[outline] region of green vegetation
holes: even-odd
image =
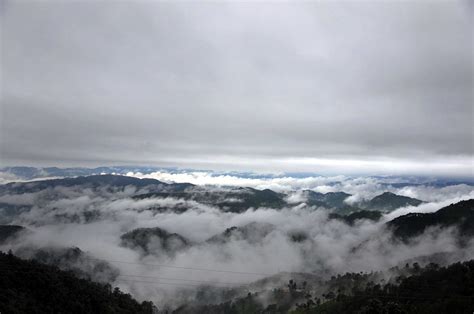
[[[273,191],[268,189],[261,190],[250,188],[233,188],[233,189],[218,191],[197,190],[187,191],[179,191],[163,192],[142,194],[134,196],[134,199],[159,198],[165,198],[170,197],[188,200],[192,200],[200,203],[218,207],[223,211],[228,212],[240,213],[252,208],[266,207],[271,208],[281,208],[286,205],[287,205],[284,199],[285,195]]]
[[[99,175],[81,176],[77,177],[45,180],[30,182],[14,182],[0,185],[0,195],[9,194],[14,194],[31,193],[53,188],[58,187],[70,187],[79,186],[83,188],[98,188],[106,186],[109,187],[124,188],[128,186],[133,186],[139,188],[147,187],[160,190],[164,189],[174,191],[182,191],[194,185],[187,183],[173,183],[169,184],[153,179],[141,179],[133,177],[106,174],[104,175]]]
[[[225,231],[210,238],[205,242],[210,243],[215,243],[222,244],[228,242],[232,240],[244,240],[254,244],[261,242],[263,239],[275,229],[274,225],[266,223],[254,222],[239,227],[233,226],[225,230]]]
[[[398,217],[389,222],[388,225],[392,230],[395,236],[404,240],[421,234],[428,228],[438,226],[443,228],[453,226],[457,226],[461,236],[474,236],[474,200],[471,199],[447,206],[433,213],[412,213]]]
[[[357,220],[361,220],[366,219],[364,220],[378,221],[382,216],[381,212],[377,211],[361,210],[362,211],[357,211],[350,214],[349,215],[331,214],[329,216],[330,219],[336,219],[341,220],[350,225],[353,225]]]
[[[330,192],[325,194],[317,192],[310,190],[305,190],[303,194],[307,199],[307,204],[310,205],[326,207],[333,208],[343,208],[349,206],[343,201],[348,197],[352,195],[342,192]]]
[[[170,197],[183,200],[191,200],[204,204],[216,207],[225,212],[241,213],[251,208],[258,208],[262,207],[278,209],[293,205],[288,203],[286,199],[290,194],[279,193],[269,189],[260,190],[248,187],[230,187],[219,190],[202,188],[189,183],[166,183],[153,179],[140,179],[132,177],[107,174],[109,175],[98,175],[84,176],[29,182],[17,182],[0,185],[0,195],[14,195],[26,193],[33,193],[46,190],[53,190],[59,187],[90,189],[96,192],[112,192],[130,187],[135,187],[136,191],[132,198],[136,200],[151,198],[165,198]],[[411,205],[416,206],[423,202],[420,200],[398,195],[388,192],[379,195],[370,200],[361,202],[351,205],[344,201],[352,195],[341,191],[337,192],[320,193],[310,190],[303,190],[306,205],[331,209],[334,213],[344,215],[363,210],[391,211],[400,207]],[[0,211],[5,215],[11,216],[18,212],[31,210],[32,205],[17,205],[5,203],[0,203]],[[183,206],[172,206],[153,205],[146,209],[157,211],[166,211],[171,210],[181,213],[188,210],[183,201]],[[80,216],[65,216],[63,221],[81,222]],[[98,213],[90,212],[84,222],[89,222],[98,218]],[[1,223],[10,223],[8,219],[0,220]]]
[[[413,275],[396,277],[395,281],[386,284],[370,282],[363,289],[355,287],[349,290],[339,288],[338,292],[331,291],[331,295],[325,294],[328,300],[320,305],[316,305],[310,300],[306,303],[298,306],[292,313],[297,314],[336,313],[415,313],[419,314],[426,313],[472,313],[474,309],[474,260],[462,263],[456,263],[448,267],[439,267],[435,264],[430,264],[424,268],[415,263],[410,271]]]
[[[393,275],[386,281],[384,273],[347,273],[343,275],[333,276],[329,281],[312,283],[304,281],[300,283],[290,280],[287,286],[264,292],[249,293],[244,297],[213,305],[185,305],[175,310],[173,314],[208,313],[254,314],[271,313],[312,314],[327,313],[404,313],[408,314],[429,313],[472,313],[474,309],[474,260],[462,263],[456,263],[446,267],[440,267],[435,264],[430,264],[423,268],[416,263],[411,266],[407,264],[404,268],[394,268],[387,272]]]
[[[189,240],[176,233],[170,233],[160,228],[156,227],[154,228],[138,228],[126,233],[121,236],[122,245],[131,248],[140,248],[145,254],[157,253],[161,250],[171,253],[188,247],[190,244]]]
[[[62,247],[45,247],[41,248],[27,247],[22,247],[14,251],[14,253],[21,258],[30,259],[43,264],[55,266],[62,270],[67,270],[72,272],[77,278],[89,279],[98,282],[111,282],[115,280],[119,274],[119,270],[117,268],[105,261],[95,259],[87,253],[76,247],[70,247],[66,248]]]
[[[21,232],[26,230],[27,229],[22,226],[14,225],[0,225],[0,244],[4,242],[8,241],[12,239]]]
[[[366,202],[362,202],[359,206],[364,209],[390,212],[398,208],[409,206],[417,206],[424,202],[417,199],[399,195],[389,192],[385,192]]]
[[[57,267],[45,265],[34,261],[20,259],[10,254],[0,253],[0,313],[153,313],[155,308],[151,302],[145,302],[139,303],[128,294],[123,293],[117,288],[113,289],[110,285],[101,284],[78,278],[71,272],[61,271]]]

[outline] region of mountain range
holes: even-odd
[[[34,193],[42,191],[53,191],[58,192],[60,187],[72,187],[83,190],[90,189],[95,191],[102,190],[111,192],[124,189],[131,186],[137,190],[132,196],[135,200],[158,198],[174,198],[194,201],[204,204],[219,207],[222,211],[238,213],[254,208],[264,207],[269,208],[279,208],[292,205],[287,200],[288,194],[275,192],[269,189],[260,190],[246,187],[232,187],[216,189],[216,188],[196,186],[189,183],[166,183],[153,179],[140,179],[132,177],[113,175],[93,175],[85,176],[27,182],[17,182],[0,185],[0,195],[14,195],[28,193]],[[387,192],[375,196],[374,198],[349,205],[345,200],[352,195],[342,192],[321,193],[305,189],[301,194],[307,199],[301,202],[311,206],[327,208],[338,214],[348,214],[362,210],[376,210],[386,212],[392,211],[398,208],[408,206],[417,206],[424,203],[420,200]],[[0,209],[6,213],[14,211],[17,205],[1,202]]]
[[[293,178],[307,178],[320,176],[319,174],[311,172],[288,172],[276,174],[262,174],[250,172],[234,171],[214,171],[203,169],[193,169],[170,167],[138,166],[128,165],[130,166],[105,166],[93,168],[77,167],[66,168],[48,167],[15,166],[0,168],[0,180],[3,175],[13,181],[36,180],[55,177],[57,178],[68,177],[87,176],[103,174],[109,174],[126,175],[130,173],[150,174],[154,172],[164,172],[174,174],[194,172],[204,172],[216,176],[222,175],[227,176],[234,176],[242,178],[260,178],[260,179],[292,177]],[[387,187],[392,187],[397,188],[409,186],[424,185],[429,186],[442,187],[459,184],[474,185],[474,179],[464,178],[452,178],[410,177],[411,178],[392,176],[372,176],[371,178],[378,180],[382,180],[381,185]]]
[[[99,243],[112,243],[113,252],[136,258],[125,262],[140,269],[140,263],[172,265],[177,257],[197,256],[207,258],[199,252],[222,253],[218,258],[224,261],[240,252],[253,258],[268,251],[272,253],[262,259],[267,262],[281,251],[290,264],[298,260],[305,264],[302,271],[277,271],[276,267],[261,279],[224,288],[205,284],[214,281],[189,279],[194,290],[180,291],[181,298],[191,300],[173,309],[178,313],[316,313],[328,308],[338,314],[337,306],[350,306],[360,313],[361,308],[354,298],[359,293],[374,293],[378,284],[387,298],[393,298],[392,285],[410,281],[410,277],[423,274],[417,262],[426,265],[434,261],[443,261],[441,266],[470,257],[469,249],[474,235],[474,200],[470,199],[448,205],[427,213],[410,213],[391,219],[389,213],[402,207],[409,211],[425,203],[421,200],[383,191],[369,199],[348,202],[351,194],[343,192],[322,193],[311,190],[298,191],[297,198],[292,198],[294,191],[287,192],[241,187],[200,186],[187,183],[167,183],[157,180],[114,175],[93,175],[88,176],[10,183],[0,186],[0,216],[5,223],[0,226],[0,245],[5,251],[10,250],[16,257],[1,257],[28,268],[19,258],[56,267],[42,270],[45,274],[69,271],[70,275],[90,283],[121,283],[124,276],[141,275],[143,279],[131,278],[132,282],[147,281],[145,269],[135,272],[126,272],[114,262],[118,258],[100,259],[96,244],[92,243],[95,253],[75,244],[75,237],[81,237],[81,244],[96,236],[102,236],[101,228],[116,230]],[[378,259],[378,254],[387,254],[388,265],[402,265],[404,260],[415,266],[404,269],[389,269],[386,274],[370,273],[341,274],[333,279],[327,275],[353,258],[360,262]],[[434,246],[435,250],[420,250],[419,255],[405,253],[426,241],[427,249],[434,245],[431,239],[435,234],[449,234],[455,241],[456,249]],[[201,234],[200,238],[193,238],[193,224],[182,223],[189,219],[222,219],[225,223]],[[26,282],[20,281],[14,290],[5,292],[18,300],[29,300],[19,292]],[[46,284],[62,285],[62,274],[40,279]],[[391,312],[395,309],[372,304],[372,300],[364,299],[364,307]],[[0,311],[5,311],[17,303],[0,298]],[[63,241],[54,233],[69,228],[74,232],[66,233],[70,238]],[[395,259],[390,250],[398,250],[407,256]],[[126,299],[126,303],[140,311],[140,303]],[[91,286],[105,303],[108,297]],[[31,304],[42,303],[33,292]],[[413,312],[413,307],[399,302],[400,307]],[[54,299],[62,294],[52,288]],[[330,257],[323,262],[317,255],[325,255]],[[194,264],[187,264],[186,269],[193,269]],[[148,311],[154,307],[145,303]],[[82,236],[93,229],[92,235]],[[7,272],[5,276],[11,279],[12,274]],[[83,286],[82,282],[69,284]],[[338,260],[339,256],[348,260]],[[438,269],[425,269],[430,272]],[[268,300],[263,303],[256,300]]]

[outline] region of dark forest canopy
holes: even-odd
[[[428,227],[439,227],[444,228],[452,226],[458,227],[461,236],[470,236],[474,235],[474,198],[456,203],[440,209],[438,211],[431,213],[410,213],[406,215],[398,217],[389,222],[388,225],[392,230],[395,236],[404,239],[422,234]]]
[[[261,293],[250,293],[246,296],[216,305],[204,305],[198,306],[186,305],[176,310],[173,314],[212,314],[225,313],[234,314],[289,313],[293,314],[352,313],[368,314],[373,313],[404,313],[409,314],[430,313],[471,313],[474,309],[474,260],[453,264],[447,267],[440,267],[435,264],[430,264],[423,268],[416,263],[412,265],[407,265],[402,269],[395,268],[390,270],[396,275],[387,282],[376,282],[379,273],[347,273],[343,275],[334,276],[325,283],[317,283],[317,286],[325,287],[323,293],[315,292],[319,289],[310,281],[297,282],[291,279],[286,287],[275,289],[265,296]],[[266,304],[261,300],[266,300]]]
[[[35,261],[23,260],[12,255],[0,252],[0,313],[144,313],[153,313],[154,307],[151,302],[138,302],[129,295],[122,292],[117,288],[113,289],[109,284],[101,284],[78,278],[71,272],[61,271],[57,267],[45,265]]]

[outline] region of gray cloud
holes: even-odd
[[[2,39],[1,158],[4,163],[55,164],[141,163],[283,170],[302,170],[326,168],[334,172],[394,172],[472,175],[473,131],[473,94],[472,23],[467,2],[374,2],[260,3],[79,2],[24,2],[6,1],[2,10]],[[334,161],[330,165],[318,159]]]

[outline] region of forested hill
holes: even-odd
[[[412,313],[420,314],[443,313],[463,313],[470,314],[474,312],[474,260],[466,262],[453,264],[447,267],[439,267],[435,264],[430,264],[424,268],[420,268],[415,264],[414,274],[407,277],[401,276],[396,279],[397,283],[377,284],[369,284],[363,289],[352,289],[348,291],[338,288],[339,293],[333,293],[330,300],[319,305],[309,302],[305,304],[300,304],[292,314],[341,313]],[[354,278],[358,278],[357,274],[353,274]]]
[[[12,255],[0,252],[0,313],[153,313],[155,308],[151,302],[139,303],[128,294],[121,292],[118,288],[112,289],[110,285],[104,285],[75,277],[73,273],[59,270],[57,267],[49,266],[32,261],[20,259]]]
[[[454,226],[457,226],[461,235],[471,237],[474,235],[474,199],[470,199],[459,202],[440,209],[438,211],[431,213],[410,213],[406,215],[398,217],[389,222],[388,225],[393,231],[394,235],[399,238],[406,239],[422,234],[427,228],[436,226],[443,228]]]
[[[380,313],[391,314],[430,314],[434,313],[471,314],[474,310],[474,260],[453,264],[447,267],[440,267],[435,264],[430,264],[423,268],[416,263],[412,267],[407,264],[403,269],[396,268],[390,269],[394,276],[389,281],[381,280],[380,273],[347,273],[343,275],[334,276],[326,282],[298,282],[290,280],[287,288],[276,288],[268,293],[259,292],[219,304],[212,304],[197,306],[187,305],[175,310],[173,314],[219,314],[223,313],[236,314],[282,314],[286,313],[295,314],[376,314]]]

